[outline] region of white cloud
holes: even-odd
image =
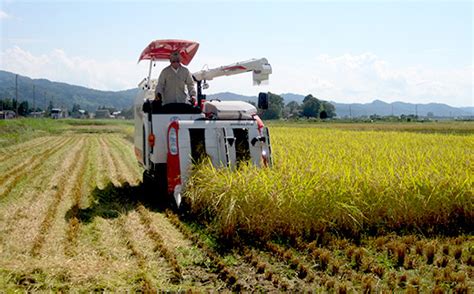
[[[229,77],[219,78],[209,82],[211,87],[206,93],[214,93],[227,91],[248,95],[255,95],[261,91],[271,91],[275,93],[283,93],[312,94],[322,99],[340,102],[358,102],[365,103],[377,99],[389,102],[398,101],[421,103],[437,102],[457,106],[473,106],[473,68],[434,69],[418,66],[400,68],[372,53],[358,54],[346,54],[339,56],[321,55],[313,57],[309,54],[304,60],[287,60],[274,56],[267,56],[273,69],[269,84],[257,87],[252,86],[252,78],[250,73]],[[42,78],[104,90],[119,90],[133,88],[148,73],[148,65],[146,61],[137,65],[135,60],[115,60],[99,61],[94,59],[68,55],[64,50],[56,49],[44,55],[35,55],[19,47],[13,47],[0,53],[0,68],[34,78]],[[198,55],[189,67],[192,72],[200,70],[205,63],[211,68],[245,60],[246,56],[240,60],[231,60],[231,57]],[[153,72],[153,77],[157,77],[158,73],[167,63],[158,63]]]
[[[2,10],[0,10],[0,20],[11,18],[11,16]]]
[[[74,56],[70,56],[61,49],[54,49],[51,53],[40,55],[35,55],[17,46],[6,50],[0,54],[0,69],[17,73],[34,78],[45,78],[54,81],[58,81],[103,90],[121,90],[136,87],[137,83],[145,76],[146,72],[142,65],[138,65],[133,61],[121,61],[117,60],[109,61],[98,61],[93,59]]]
[[[340,102],[358,102],[365,103],[377,99],[389,102],[396,101],[423,103],[435,102],[444,103],[455,106],[473,106],[473,67],[446,69],[434,69],[418,66],[399,68],[371,53],[365,53],[358,55],[346,54],[339,56],[320,55],[303,63],[287,66],[277,69],[278,63],[274,63],[274,74],[271,81],[275,85],[273,91],[277,93],[293,92],[303,94],[312,94],[322,99]]]

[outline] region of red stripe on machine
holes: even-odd
[[[264,127],[264,123],[263,122],[258,115],[254,114],[256,115],[253,115],[253,117],[255,120],[257,124],[259,135],[263,135],[262,131]]]
[[[175,120],[170,123],[168,130],[168,142],[167,165],[168,192],[173,193],[176,186],[181,184],[180,171],[179,149],[178,138],[179,125],[179,121]]]
[[[222,69],[225,71],[232,71],[242,69],[240,70],[245,70],[246,68],[246,67],[239,65],[235,66],[232,66],[224,68]]]

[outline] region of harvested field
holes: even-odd
[[[336,152],[325,154],[324,150],[315,148],[309,154],[325,164],[326,173],[316,165],[302,167],[305,157],[284,158],[285,134],[290,133],[286,126],[274,125],[270,128],[274,135],[275,165],[273,170],[261,172],[273,186],[258,186],[250,179],[260,172],[244,167],[233,173],[215,172],[214,177],[203,179],[223,182],[205,190],[195,178],[188,191],[192,201],[191,212],[178,215],[163,206],[157,207],[141,187],[142,170],[136,162],[131,144],[129,123],[125,124],[103,122],[87,125],[75,121],[62,130],[0,148],[0,289],[7,291],[132,291],[155,292],[159,290],[228,291],[307,291],[368,292],[403,291],[426,292],[434,291],[468,293],[474,286],[474,239],[468,227],[446,234],[446,230],[429,230],[425,223],[429,218],[416,219],[419,229],[401,230],[388,221],[385,228],[376,219],[361,218],[355,221],[349,217],[316,223],[303,211],[292,218],[289,214],[306,205],[311,190],[328,194],[350,178],[337,177],[338,167],[345,167],[346,174],[351,172],[340,156],[353,157],[367,148],[387,152],[391,158],[418,156],[419,172],[425,172],[430,167],[449,168],[450,173],[436,172],[437,177],[416,174],[416,184],[436,184],[432,190],[433,200],[457,193],[457,203],[472,205],[472,130],[456,125],[452,135],[444,124],[436,134],[424,134],[419,127],[403,126],[407,131],[398,134],[395,126],[377,127],[376,136],[366,130],[355,131],[338,126],[332,132],[330,126],[304,126],[313,138],[328,139],[335,132],[338,138],[349,140],[356,133],[372,142],[364,147],[348,143],[344,146],[346,153]],[[386,161],[381,165],[375,162],[384,155],[376,151],[370,164],[358,166],[358,174],[351,189],[337,190],[340,203],[344,191],[354,192],[361,204],[364,191],[375,191],[368,186],[375,183],[395,203],[396,197],[389,191],[404,192],[405,200],[412,201],[408,175],[400,172],[411,167],[403,164],[403,168],[390,171],[402,179],[401,184],[392,186],[391,173],[378,177],[376,172],[391,166],[399,167],[398,161]],[[264,209],[268,220],[277,219],[277,227],[259,225],[249,228],[250,220],[240,219],[243,210],[252,215],[251,207],[240,201],[253,197],[253,205]],[[404,150],[392,153],[389,145],[380,150],[376,142],[391,142],[395,137],[410,141],[413,146],[419,146],[421,153]],[[274,218],[278,210],[293,222],[320,225],[320,229],[302,233],[297,225],[285,226],[284,217]],[[399,215],[403,208],[393,205],[392,221],[409,221],[413,214]],[[278,206],[263,206],[254,195],[255,191],[265,197],[276,197]],[[213,210],[233,201],[233,213],[229,219]],[[304,168],[312,168],[313,176],[300,188],[288,186],[294,181],[305,181]],[[450,163],[434,164],[446,153],[451,162],[459,163],[459,170],[452,169]],[[307,139],[293,130],[294,150]],[[428,209],[449,208],[449,202],[437,202]],[[472,223],[472,207],[467,206],[464,221]],[[378,206],[372,206],[373,212],[383,206],[374,193],[370,195]],[[317,190],[318,178],[332,184]],[[433,147],[419,145],[419,135]],[[229,223],[238,239],[229,238]],[[306,197],[298,200],[298,190],[304,190]],[[291,160],[298,161],[300,166],[295,170]],[[450,146],[435,145],[441,139]],[[205,166],[194,175],[204,174]],[[246,190],[241,188],[242,181],[248,184]],[[335,206],[331,206],[330,214],[336,212]],[[287,195],[292,195],[293,201],[287,201]],[[220,204],[212,201],[221,197]],[[348,224],[345,232],[341,224]],[[328,166],[332,162],[339,166]]]

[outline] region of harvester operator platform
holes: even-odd
[[[164,68],[160,74],[155,91],[155,99],[160,101],[163,106],[167,104],[176,103],[185,103],[195,105],[196,101],[196,92],[192,76],[189,70],[181,64],[181,57],[179,52],[173,52],[170,56],[170,65]],[[191,101],[188,100],[188,94],[189,94]],[[185,92],[187,87],[187,93]]]

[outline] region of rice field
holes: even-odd
[[[388,125],[391,131],[369,130],[357,131],[337,128],[294,125],[286,126],[282,124],[274,126],[271,134],[275,165],[270,169],[258,169],[251,166],[245,166],[236,171],[215,169],[208,163],[198,168],[187,192],[193,215],[207,220],[224,240],[240,242],[249,238],[266,241],[276,238],[290,240],[301,238],[311,241],[327,232],[346,237],[358,238],[362,234],[377,235],[391,233],[410,233],[458,235],[464,233],[471,233],[474,226],[474,197],[473,193],[474,141],[472,125],[467,124],[461,134],[427,133],[393,131],[393,125]]]
[[[133,129],[129,122],[80,121],[58,122],[49,121],[40,127],[23,120],[20,128],[0,122],[0,175],[0,288],[1,292],[26,291],[83,292],[98,291],[129,292],[188,291],[326,291],[342,293],[351,292],[447,292],[468,293],[473,289],[474,259],[472,173],[474,145],[474,124],[456,123],[449,126],[433,124],[423,129],[416,124],[360,126],[347,124],[270,124],[274,162],[273,168],[259,170],[243,165],[237,170],[216,170],[205,164],[195,168],[192,180],[186,188],[188,211],[177,214],[161,206],[152,205],[155,195],[147,195],[141,185],[142,171],[135,161],[130,140]]]

